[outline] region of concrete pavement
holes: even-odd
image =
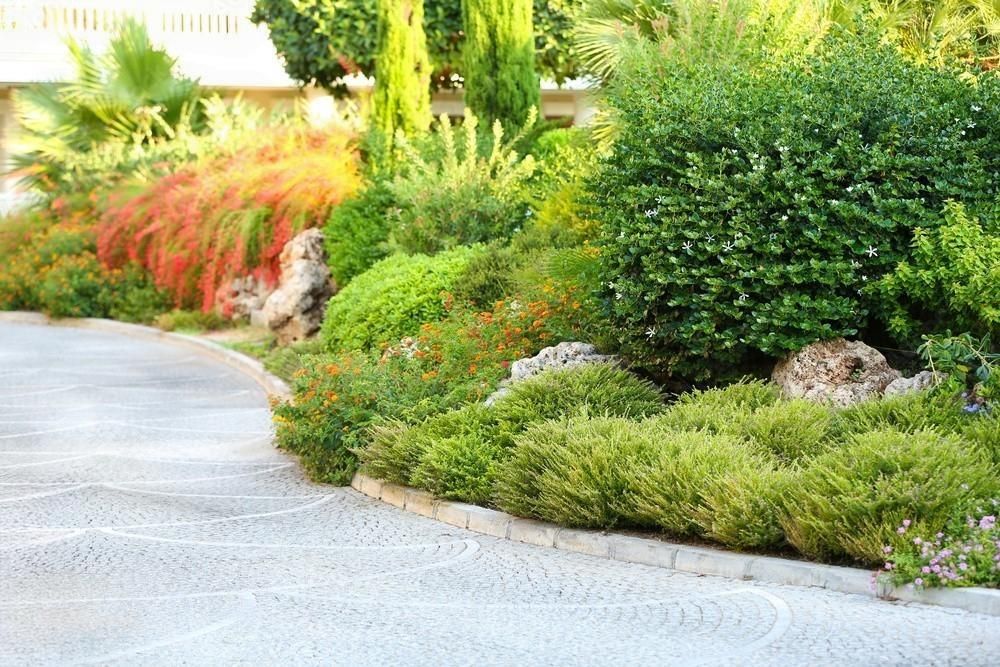
[[[991,665],[1000,653],[1000,619],[946,609],[885,603],[866,597],[692,575],[494,539],[403,512],[349,490],[315,485],[304,480],[294,462],[274,450],[266,396],[250,379],[191,350],[100,332],[18,324],[0,324],[0,665],[120,664],[125,665],[468,665],[656,664],[661,665]]]

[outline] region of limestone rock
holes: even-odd
[[[276,333],[280,344],[286,344],[304,339],[318,331],[322,322],[326,304],[335,291],[326,262],[322,233],[314,228],[298,235],[287,243],[280,256],[281,274],[278,288],[269,296],[262,310],[262,319],[266,326]]]
[[[885,389],[884,393],[885,397],[904,395],[927,390],[946,378],[946,376],[929,371],[923,371],[911,378],[900,378],[890,383]]]
[[[260,311],[263,307],[273,290],[263,282],[251,276],[234,279],[227,288],[222,288],[216,302],[229,304],[228,312],[233,319],[253,318],[254,314]]]
[[[533,357],[517,360],[511,365],[511,376],[497,391],[486,400],[486,405],[491,405],[508,393],[510,385],[536,375],[550,369],[565,368],[594,363],[619,363],[621,358],[611,355],[601,355],[593,345],[579,342],[563,342],[555,346],[546,348]]]
[[[802,398],[844,407],[880,396],[891,383],[902,376],[899,372],[891,368],[882,353],[859,341],[848,341],[843,338],[812,344],[780,361],[775,367],[772,377],[787,397]]]

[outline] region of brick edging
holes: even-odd
[[[493,537],[619,561],[669,569],[688,573],[766,582],[771,584],[816,587],[840,593],[854,594],[894,601],[919,603],[953,608],[1000,617],[1000,590],[980,588],[918,589],[911,585],[896,587],[880,583],[873,591],[872,573],[867,570],[764,556],[752,555],[604,532],[564,528],[554,524],[519,517],[478,506],[438,499],[428,492],[391,484],[357,473],[350,486],[362,494],[401,509],[457,527]]]

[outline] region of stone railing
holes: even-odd
[[[17,0],[0,0],[0,32],[55,32],[62,35],[109,32],[126,16],[133,16],[145,21],[151,32],[197,34],[232,35],[251,27],[247,18],[252,10],[253,0],[61,0]]]
[[[200,78],[206,86],[228,88],[292,88],[264,28],[252,24],[249,18],[254,6],[253,0],[0,0],[0,85],[20,85],[41,81],[58,80],[73,73],[66,56],[65,39],[71,37],[100,50],[110,35],[125,17],[132,17],[145,23],[152,39],[177,58],[184,73]]]

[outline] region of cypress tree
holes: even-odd
[[[506,124],[518,126],[525,122],[530,108],[540,106],[540,91],[539,78],[534,69],[535,62],[532,0],[462,0],[463,20],[466,37],[464,56],[465,104],[479,117],[490,122],[499,119]]]
[[[431,121],[430,104],[430,67],[423,24],[424,14],[424,0],[377,0],[377,51],[376,55],[373,124],[391,141],[398,129],[409,134],[428,130]]]

